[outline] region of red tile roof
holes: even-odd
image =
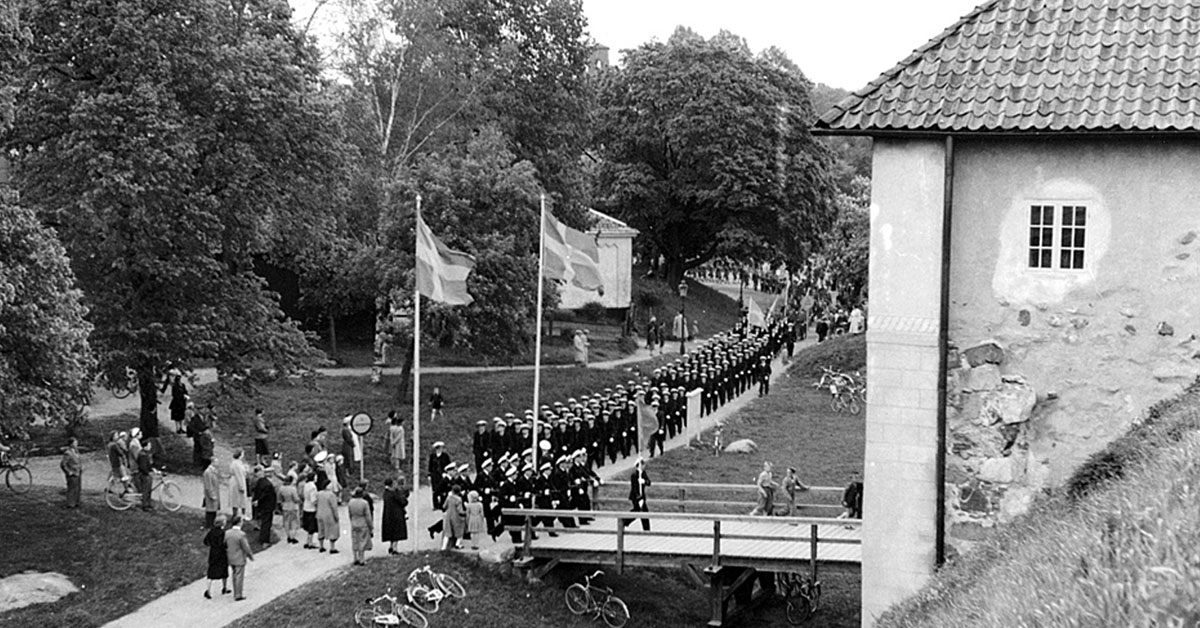
[[[1149,132],[1200,131],[1200,2],[1190,0],[994,0],[984,3],[887,72],[824,114],[816,125],[818,130],[876,132]]]

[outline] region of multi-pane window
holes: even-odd
[[[1085,258],[1085,236],[1087,220],[1087,208],[1081,205],[1039,205],[1030,205],[1029,240],[1029,249],[1028,262],[1030,268],[1075,270],[1084,268]]]

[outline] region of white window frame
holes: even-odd
[[[1039,272],[1078,272],[1087,270],[1090,257],[1088,250],[1089,204],[1084,201],[1056,199],[1052,200],[1032,200],[1027,203],[1024,247],[1026,252],[1025,265],[1028,270]],[[1034,265],[1035,250],[1043,261],[1049,255],[1049,266]],[[1046,207],[1050,209],[1050,223],[1045,222]],[[1068,266],[1063,265],[1063,254],[1069,255]],[[1064,246],[1068,229],[1071,243]],[[1050,246],[1046,245],[1045,234],[1050,236]],[[1040,215],[1035,215],[1035,207],[1040,211]],[[1076,224],[1081,216],[1083,224]],[[1072,212],[1067,216],[1067,208]],[[1035,217],[1041,221],[1035,223]],[[1041,230],[1035,235],[1035,229]]]

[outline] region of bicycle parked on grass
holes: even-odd
[[[142,496],[140,492],[129,479],[115,477],[110,473],[105,491],[105,501],[110,508],[117,511],[126,510],[136,504],[140,504]],[[169,511],[174,512],[180,509],[182,492],[179,486],[167,477],[165,472],[154,470],[153,475],[152,494],[157,491],[160,504]]]
[[[415,628],[427,628],[428,620],[419,610],[401,602],[395,597],[391,595],[390,587],[385,593],[377,598],[366,600],[367,606],[356,611],[354,616],[355,624],[361,628],[374,628],[382,626],[398,626],[406,624]]]
[[[437,613],[442,602],[447,599],[463,599],[466,595],[466,590],[454,577],[447,574],[433,571],[430,565],[411,571],[408,577],[406,588],[406,595],[409,602],[418,609],[429,614]]]
[[[6,487],[11,491],[18,494],[23,494],[29,491],[32,486],[32,474],[27,465],[27,457],[30,450],[19,449],[15,445],[7,455],[0,455],[0,468],[3,469]]]
[[[857,415],[865,405],[866,381],[860,374],[847,374],[828,367],[822,367],[822,373],[820,379],[813,383],[813,387],[822,390],[827,390],[830,395],[830,408],[836,412],[846,412]]]
[[[821,582],[798,573],[782,573],[780,577],[780,590],[786,601],[786,617],[789,624],[794,625],[801,625],[820,609]]]
[[[622,628],[627,622],[630,616],[627,606],[622,600],[614,595],[612,589],[608,587],[600,587],[592,584],[591,579],[601,577],[604,573],[601,569],[588,576],[584,576],[584,583],[573,583],[565,592],[565,602],[568,609],[575,615],[582,615],[586,613],[593,613],[593,620],[602,616],[606,624],[612,628]]]

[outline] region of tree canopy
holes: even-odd
[[[755,260],[803,262],[833,218],[832,185],[827,173],[831,156],[808,132],[814,116],[809,96],[810,85],[798,68],[775,48],[754,56],[743,40],[725,31],[707,40],[681,27],[666,43],[648,43],[626,54],[623,68],[610,73],[601,91],[596,140],[603,160],[600,170],[599,194],[602,205],[640,231],[667,264],[666,275],[671,282],[719,253],[755,257],[769,250],[776,259]]]
[[[302,332],[281,314],[276,299],[253,272],[254,257],[268,251],[278,238],[297,233],[339,188],[340,148],[327,103],[318,90],[316,56],[289,24],[290,10],[282,0],[249,0],[232,4],[215,0],[41,0],[24,4],[20,16],[30,33],[29,55],[16,80],[16,119],[3,144],[16,155],[16,180],[23,201],[58,230],[86,298],[101,374],[111,386],[128,386],[131,369],[141,389],[143,431],[156,435],[156,383],[168,365],[187,369],[202,360],[215,363],[222,377],[255,369],[291,370],[312,355]]]

